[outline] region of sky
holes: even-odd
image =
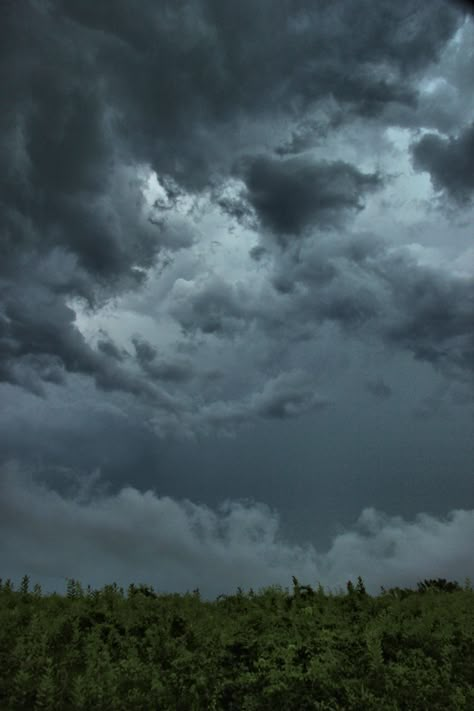
[[[46,592],[65,593],[67,577],[91,586],[145,584],[160,592],[200,591],[204,598],[275,585],[290,588],[293,574],[303,583],[338,590],[360,575],[373,595],[383,586],[412,586],[424,578],[474,579],[474,378],[474,18],[469,4],[437,0],[332,0],[239,0],[155,0],[100,2],[93,0],[6,0],[0,32],[0,304],[0,577],[18,582],[25,573]]]

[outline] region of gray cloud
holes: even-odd
[[[276,8],[267,0],[255,12],[255,5],[248,0],[239,4],[238,10],[209,0],[196,3],[182,3],[161,13],[152,2],[144,3],[140,13],[132,17],[126,5],[117,6],[113,24],[106,11],[73,3],[65,5],[66,27],[79,39],[98,48],[102,71],[111,78],[105,88],[108,105],[122,108],[127,115],[127,132],[135,147],[162,172],[173,173],[189,185],[200,185],[224,159],[222,147],[216,144],[215,137],[226,121],[232,124],[237,114],[246,117],[287,110],[292,103],[297,112],[316,100],[332,95],[349,110],[376,115],[390,102],[413,102],[415,94],[408,77],[434,59],[460,21],[459,15],[445,2],[435,2],[427,9],[410,0],[395,7],[387,1],[377,11],[367,2],[352,3],[341,0],[329,8],[298,2]],[[176,68],[171,77],[163,74],[159,83],[152,80],[163,66]],[[180,167],[173,157],[180,146]],[[347,34],[347,28],[356,26],[358,31]],[[124,130],[119,126],[121,139],[125,140]],[[347,73],[348,65],[352,68],[350,82]]]
[[[97,346],[98,350],[110,357],[120,362],[124,360],[126,353],[122,350],[120,350],[112,340],[106,337],[98,341]]]
[[[254,245],[249,252],[250,257],[256,261],[260,261],[267,253],[267,251],[263,246],[259,245]]]
[[[396,269],[396,262],[389,275],[398,313],[394,314],[393,323],[384,331],[388,341],[409,349],[416,358],[429,361],[442,367],[446,366],[469,376],[474,367],[474,335],[472,327],[474,308],[474,284],[472,278],[452,277],[439,271],[416,267],[406,264],[404,269]]]
[[[151,2],[142,3],[140,13],[134,13],[123,3],[116,7],[113,21],[105,8],[56,1],[47,5],[30,2],[9,6],[4,25],[3,59],[10,72],[14,103],[4,127],[12,132],[7,151],[11,171],[36,186],[40,175],[44,186],[67,194],[90,191],[99,192],[105,187],[118,145],[124,158],[152,164],[159,174],[170,174],[187,185],[206,185],[216,168],[223,165],[225,149],[215,141],[224,139],[225,125],[236,116],[249,120],[282,111],[292,116],[292,104],[302,110],[311,102],[332,97],[348,111],[377,115],[389,102],[413,102],[415,94],[409,78],[435,59],[462,19],[448,3],[438,0],[426,8],[411,0],[396,5],[384,1],[375,11],[371,3],[340,1],[327,8],[293,1],[278,10],[267,0],[256,13],[254,2],[241,2],[238,10],[210,1],[177,4],[164,12]],[[20,66],[16,60],[20,52],[25,59]],[[167,75],[161,71],[163,65],[171,69]],[[357,24],[358,32],[346,33]],[[77,52],[79,46],[90,51]]]
[[[283,299],[289,333],[293,324],[316,324],[326,321],[333,321],[346,331],[361,337],[374,336],[391,347],[405,349],[418,358],[444,369],[453,377],[470,378],[474,364],[474,339],[472,328],[474,309],[474,291],[472,277],[453,274],[442,269],[421,265],[414,259],[407,249],[391,247],[382,241],[371,236],[362,235],[335,239],[323,239],[316,243],[308,239],[303,248],[275,256],[273,284]]]
[[[290,125],[291,135],[316,103],[332,101],[336,115],[381,117],[387,105],[416,105],[415,79],[437,56],[463,20],[459,12],[441,0],[431,3],[428,10],[412,0],[393,6],[341,0],[325,8],[295,1],[277,9],[267,0],[258,8],[249,0],[234,7],[208,0],[159,8],[153,2],[143,2],[138,13],[119,2],[112,17],[105,6],[58,0],[43,4],[30,0],[24,3],[9,3],[4,13],[0,59],[6,80],[2,85],[3,103],[9,107],[0,120],[2,173],[0,177],[1,287],[9,304],[16,299],[15,281],[25,280],[25,259],[29,259],[29,287],[24,296],[46,288],[56,316],[54,328],[41,316],[33,326],[26,304],[17,308],[14,322],[10,320],[3,340],[2,378],[38,389],[41,378],[61,380],[60,371],[87,374],[104,387],[124,387],[127,392],[144,390],[117,374],[117,352],[101,343],[98,354],[87,348],[74,326],[69,298],[81,298],[93,309],[115,295],[140,287],[157,260],[192,244],[194,236],[171,214],[184,193],[218,188],[240,158],[250,155],[247,178],[250,200],[263,221],[278,232],[303,230],[313,219],[320,224],[337,224],[340,212],[358,208],[364,190],[378,186],[378,179],[342,162],[312,164],[303,158],[280,160],[260,157],[268,126],[274,118]],[[197,292],[194,305],[181,305],[175,315],[186,330],[220,334],[235,330],[243,317],[240,303],[214,284]],[[167,196],[166,204],[157,204],[155,214],[147,214],[138,167],[151,166],[162,180]],[[242,220],[246,207],[220,196],[221,207]],[[55,372],[43,362],[52,356]],[[329,111],[328,125],[336,125]]]
[[[242,225],[253,229],[258,229],[258,221],[256,218],[255,212],[252,207],[246,199],[245,190],[241,190],[239,193],[231,195],[216,191],[215,200],[224,213]]]
[[[189,379],[192,375],[190,363],[185,361],[168,363],[158,358],[158,350],[154,347],[145,339],[139,336],[133,336],[132,341],[135,351],[137,361],[141,368],[151,379],[177,381],[177,382]]]
[[[366,382],[366,389],[376,398],[381,400],[385,400],[389,398],[392,394],[392,388],[386,383],[381,379],[376,380],[370,380]]]
[[[302,371],[294,371],[289,373],[284,373],[267,382],[262,392],[254,399],[256,410],[261,416],[279,419],[289,418],[316,408],[324,407],[329,403],[315,393],[310,377]]]
[[[149,344],[142,342],[137,344],[141,366],[144,372],[153,380],[178,383],[183,383],[190,380],[194,374],[194,369],[191,362],[182,358],[171,361],[156,358],[156,354],[149,358],[146,349],[150,348]]]
[[[383,185],[380,176],[373,174],[363,174],[351,165],[342,161],[332,162],[314,162],[305,157],[281,159],[261,156],[248,159],[243,165],[243,172],[248,192],[248,199],[265,226],[272,230],[278,235],[298,234],[307,227],[315,225],[321,227],[338,226],[347,210],[360,210],[364,206],[361,199],[364,193]]]
[[[144,367],[149,363],[154,360],[157,354],[157,350],[148,342],[144,339],[139,337],[135,337],[131,339],[135,349],[137,359],[141,366]]]
[[[65,592],[66,576],[97,588],[114,581],[126,588],[130,582],[151,584],[159,592],[183,592],[199,587],[205,599],[236,592],[237,587],[258,589],[273,584],[290,586],[292,574],[311,586],[320,582],[327,588],[344,588],[347,580],[362,576],[370,593],[378,593],[381,586],[415,586],[417,581],[426,578],[446,577],[463,582],[473,563],[471,540],[474,534],[474,511],[453,510],[444,520],[423,513],[409,521],[368,508],[362,512],[356,524],[336,535],[326,553],[318,552],[310,542],[300,545],[290,544],[281,537],[279,514],[258,502],[224,500],[216,511],[204,505],[159,496],[152,490],[142,492],[128,485],[112,496],[102,489],[99,472],[78,480],[74,491],[67,496],[61,495],[39,483],[33,473],[11,464],[0,469],[0,485],[2,491],[0,525],[3,542],[1,561],[3,574],[18,583],[25,571],[47,591]]]
[[[472,23],[456,5],[445,1],[339,0],[330,3],[202,0],[115,2],[112,14],[107,3],[70,0],[4,2],[0,34],[0,161],[0,462],[20,458],[24,464],[0,470],[1,575],[78,576],[88,583],[143,581],[177,591],[199,585],[208,595],[298,578],[335,585],[361,573],[370,585],[415,583],[418,577],[462,577],[471,563],[472,511],[452,511],[447,520],[422,515],[412,523],[369,509],[323,552],[282,540],[277,515],[262,505],[237,500],[251,494],[279,505],[302,536],[309,530],[328,541],[336,519],[347,524],[367,503],[393,512],[427,509],[436,513],[470,502],[467,432],[474,357],[472,327],[473,299],[467,227],[472,186],[468,150],[472,137]],[[425,179],[410,171],[410,145],[414,164],[465,211],[433,213]],[[216,511],[201,502],[232,498]],[[113,493],[101,491],[99,469]],[[171,495],[157,496],[149,482]],[[29,462],[42,485],[26,469]]]
[[[474,13],[474,9],[471,1],[469,0],[454,0],[455,4],[457,5],[467,13],[471,13],[472,14]]]
[[[219,335],[230,334],[245,326],[251,315],[248,304],[248,296],[243,290],[231,284],[226,283],[222,278],[213,275],[193,281],[181,281],[175,284],[173,303],[169,310],[172,315],[179,323],[186,332],[201,331],[205,334],[215,334]]]
[[[433,185],[436,189],[445,191],[450,198],[460,205],[468,203],[474,193],[474,122],[469,125],[456,137],[443,138],[433,133],[426,134],[412,146],[413,163],[417,170],[429,172]]]
[[[330,404],[328,399],[319,393],[316,388],[315,380],[311,375],[300,370],[292,370],[267,378],[260,390],[256,389],[249,395],[235,399],[220,399],[204,404],[196,411],[186,413],[181,420],[181,426],[188,429],[189,434],[201,433],[208,434],[214,430],[226,433],[233,433],[237,427],[253,425],[259,419],[282,420],[290,419],[312,411],[324,409]]]
[[[74,373],[92,378],[97,388],[103,391],[122,391],[142,401],[145,406],[156,405],[169,412],[176,409],[177,401],[162,389],[147,379],[122,366],[120,353],[111,341],[99,341],[98,351],[91,347],[75,324],[75,312],[65,304],[64,300],[47,289],[34,284],[29,286],[21,283],[4,290],[4,295],[0,323],[0,352],[1,358],[0,381],[21,386],[37,395],[45,395],[44,383],[64,384],[66,374]]]

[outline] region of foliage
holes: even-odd
[[[390,710],[474,709],[474,594],[470,581],[464,586],[442,579],[421,581],[415,590],[393,588],[374,597],[368,594],[360,577],[355,584],[348,580],[346,592],[326,593],[320,584],[316,590],[293,577],[293,592],[274,586],[246,594],[239,588],[235,595],[222,595],[212,602],[202,600],[198,589],[184,595],[155,593],[151,587],[130,585],[126,594],[115,583],[100,590],[83,589],[78,581],[67,580],[66,596],[42,596],[38,584],[30,591],[30,577],[24,576],[17,592],[10,579],[0,585],[0,708],[5,711],[52,709],[60,711],[95,709],[106,710],[241,711],[287,709],[333,711],[341,709]]]

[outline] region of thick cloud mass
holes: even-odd
[[[448,369],[453,377],[470,378],[474,367],[474,336],[473,332],[474,294],[472,277],[446,274],[442,269],[419,265],[407,249],[388,248],[383,242],[366,235],[360,235],[355,240],[341,242],[330,237],[314,245],[310,242],[297,250],[276,258],[273,282],[275,289],[282,294],[289,321],[316,325],[331,320],[349,333],[376,334],[387,344],[405,349],[417,358]]]
[[[205,190],[226,181],[240,161],[247,190],[246,200],[264,227],[280,236],[340,225],[350,212],[362,210],[364,194],[382,185],[382,176],[341,160],[321,160],[303,155],[279,159],[262,151],[267,126],[274,125],[278,144],[286,123],[294,136],[295,123],[315,112],[321,119],[305,119],[316,135],[355,117],[382,117],[386,107],[399,103],[416,110],[416,78],[438,55],[463,19],[446,1],[431,3],[429,9],[409,0],[396,6],[388,2],[374,10],[369,3],[340,0],[327,6],[292,2],[280,5],[244,2],[236,6],[214,2],[142,3],[138,13],[127,3],[117,3],[112,14],[105,4],[54,1],[7,4],[2,31],[3,96],[8,109],[1,117],[1,271],[5,308],[2,318],[2,379],[26,385],[43,378],[58,381],[61,371],[87,373],[101,386],[146,393],[148,389],[121,372],[120,360],[111,345],[93,353],[77,331],[67,298],[85,299],[90,307],[143,283],[146,271],[164,255],[190,246],[194,239],[189,230],[165,217],[181,193]],[[185,296],[169,311],[185,329],[210,334],[233,334],[249,313],[245,298],[215,277],[194,292],[191,304]],[[428,135],[415,149],[418,162],[459,196],[470,186],[466,159],[465,179],[453,169],[457,154],[464,155],[469,133],[449,146]],[[162,216],[148,213],[143,192],[145,167],[150,165],[163,180],[165,201],[156,200]],[[41,292],[40,304],[50,303],[57,316],[37,319],[33,330],[26,299]],[[188,381],[184,369],[154,364],[154,378]],[[340,299],[326,307],[326,316],[350,315],[354,308]],[[18,280],[29,284],[16,308]]]
[[[412,148],[414,164],[417,169],[429,172],[432,181],[435,188],[446,191],[451,198],[461,204],[470,200],[474,191],[474,122],[469,125],[456,137],[442,138],[435,134],[426,134]]]
[[[35,582],[41,582],[44,590],[64,593],[68,577],[97,588],[113,581],[125,588],[132,582],[147,582],[160,592],[187,592],[198,586],[205,599],[212,599],[221,594],[235,594],[237,587],[258,589],[274,584],[289,586],[292,574],[314,586],[319,582],[332,589],[344,586],[346,581],[362,575],[371,594],[379,593],[380,586],[414,586],[418,580],[445,576],[460,580],[472,561],[470,542],[474,533],[474,512],[452,511],[444,521],[423,514],[411,522],[397,516],[389,517],[371,508],[365,509],[350,529],[340,532],[325,553],[318,553],[312,545],[301,546],[288,543],[280,536],[278,515],[266,506],[252,501],[224,502],[217,512],[205,506],[158,496],[151,490],[141,493],[132,487],[124,488],[114,497],[99,489],[100,474],[79,482],[73,495],[67,498],[47,491],[30,476],[10,465],[1,471],[1,502],[0,531],[6,542],[3,571],[16,582],[27,568]]]
[[[446,1],[275,0],[157,0],[103,2],[92,0],[24,0],[3,3],[0,27],[0,379],[0,461],[18,460],[18,473],[30,466],[44,472],[84,472],[100,467],[115,479],[158,477],[199,487],[206,477],[205,450],[216,481],[233,491],[237,479],[252,491],[265,477],[265,461],[286,462],[285,479],[272,486],[287,504],[290,479],[304,472],[325,491],[336,469],[353,484],[334,506],[335,521],[358,480],[371,511],[373,483],[383,481],[385,469],[378,461],[362,473],[351,454],[334,464],[358,425],[371,437],[377,415],[401,408],[397,421],[434,421],[418,432],[426,461],[442,437],[463,481],[466,425],[474,366],[473,301],[474,88],[472,78],[473,17],[459,3]],[[125,504],[164,512],[172,530],[182,525],[188,533],[157,540],[175,560],[194,561],[197,575],[203,559],[227,576],[224,547],[210,533],[206,543],[190,544],[194,531],[189,512],[173,499],[149,499],[130,487],[105,510],[85,510],[45,493],[45,507],[36,520],[40,529],[49,506],[65,529],[71,511],[88,537],[112,524]],[[294,552],[271,542],[277,527],[258,509],[237,507],[229,516],[231,558],[245,562],[249,582],[263,563],[237,525],[260,530],[281,571]],[[249,470],[239,474],[236,455],[217,455],[223,435],[238,438],[253,432]],[[323,567],[331,580],[346,571],[345,557],[359,539],[338,538]],[[456,540],[471,525],[469,512],[456,511],[448,524],[429,519],[440,538]],[[374,512],[377,542],[398,526],[425,538],[426,525],[384,521]],[[22,497],[7,473],[6,534]],[[391,442],[387,426],[383,460],[393,464],[404,442]],[[290,463],[287,453],[304,422],[309,434]],[[197,518],[210,532],[216,520],[196,503]],[[188,460],[170,473],[166,463],[194,446]],[[410,554],[404,548],[393,571],[398,575]],[[352,407],[358,412],[356,425],[344,430]],[[419,473],[418,495],[430,486]],[[173,579],[179,587],[188,577],[179,571]],[[316,468],[312,460],[323,450],[328,452]],[[458,503],[462,482],[451,499]],[[203,484],[203,500],[213,492]],[[358,564],[368,566],[365,552]]]
[[[366,191],[376,188],[381,182],[377,175],[361,173],[351,165],[341,161],[330,163],[314,163],[304,158],[280,160],[262,156],[250,160],[244,170],[245,180],[249,195],[248,199],[265,225],[278,234],[298,234],[307,226],[330,226],[339,223],[345,211],[349,209],[362,209],[361,195]]]

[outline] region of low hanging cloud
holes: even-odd
[[[198,587],[207,600],[222,594],[234,594],[238,586],[257,589],[274,584],[290,587],[292,574],[306,584],[315,586],[318,582],[331,589],[344,588],[347,580],[362,576],[370,593],[376,594],[382,586],[414,586],[421,579],[443,577],[462,581],[471,574],[474,561],[471,544],[474,534],[474,510],[453,510],[443,519],[420,513],[412,522],[367,507],[353,526],[336,535],[326,552],[318,552],[310,542],[303,545],[289,544],[279,534],[279,515],[264,505],[250,501],[224,501],[216,511],[205,505],[160,496],[152,490],[141,492],[129,485],[112,496],[100,489],[100,474],[96,472],[88,478],[78,478],[75,494],[65,497],[38,481],[33,474],[11,463],[0,470],[0,531],[4,542],[0,556],[3,578],[11,577],[17,585],[24,573],[30,575],[32,582],[40,582],[45,593],[54,590],[64,594],[66,577],[97,588],[114,581],[126,588],[131,582],[152,585],[159,592],[186,592]]]

